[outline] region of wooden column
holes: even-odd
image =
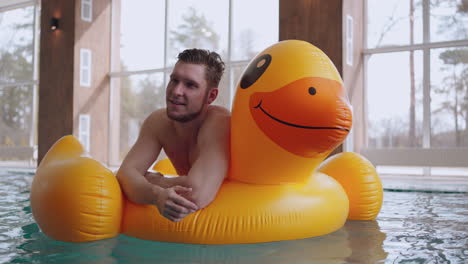
[[[39,118],[38,122],[39,162],[51,146],[62,136],[72,134],[79,137],[79,114],[90,114],[90,154],[99,161],[108,163],[109,105],[109,78],[107,74],[110,70],[111,8],[111,0],[92,0],[92,12],[91,21],[83,20],[81,14],[81,0],[42,0],[41,13],[40,80],[39,89]],[[80,51],[83,47],[91,51],[91,85],[87,87],[80,85]],[[50,21],[52,17],[59,18],[59,28],[53,32],[50,28]]]
[[[308,41],[319,48],[328,55],[339,71],[342,75],[342,63],[343,59],[342,52],[343,47],[342,24],[342,20],[343,14],[342,10],[343,0],[299,0],[295,1],[285,0],[280,0],[279,11],[280,15],[279,40],[296,39]]]
[[[355,74],[358,73],[362,74],[362,60],[360,60],[362,47],[362,41],[354,42],[353,52],[354,56],[354,61],[353,65],[346,65],[345,56],[345,20],[347,14],[352,14],[355,20],[354,27],[354,41],[356,41],[357,37],[362,38],[362,15],[363,0],[298,0],[294,1],[286,0],[280,0],[279,11],[279,40],[295,39],[304,40],[318,47],[328,55],[336,67],[343,79],[345,87],[350,97],[357,99],[349,92],[356,93],[362,92],[362,78],[356,78]],[[356,123],[356,113],[356,108],[353,104],[354,109],[353,114],[354,119],[353,124],[354,127],[362,125]],[[343,146],[341,145],[331,154],[343,151]]]
[[[40,161],[54,142],[64,135],[72,134],[73,130],[73,92],[74,68],[75,20],[75,0],[49,0],[41,2],[40,58],[39,73],[38,136],[38,163]],[[51,19],[56,17],[59,21],[59,28],[53,32],[51,29]]]

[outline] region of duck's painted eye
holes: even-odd
[[[243,90],[249,87],[255,83],[261,76],[266,70],[270,64],[272,59],[272,56],[268,54],[264,54],[251,63],[245,72],[241,80],[240,86]]]
[[[311,95],[315,95],[316,93],[316,89],[314,87],[310,87],[308,90],[309,94]]]

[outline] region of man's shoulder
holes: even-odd
[[[224,118],[229,117],[231,116],[231,112],[226,108],[221,106],[215,105],[210,105],[210,106],[208,109],[208,115],[207,117],[211,119],[212,118]]]
[[[164,107],[163,109],[159,109],[154,111],[149,115],[147,117],[144,122],[143,127],[144,129],[148,129],[154,132],[161,129],[162,128],[166,126],[167,120],[166,110]]]
[[[216,127],[223,126],[230,122],[231,114],[229,110],[224,107],[215,105],[212,105],[208,110],[208,114],[206,119],[205,120],[206,125],[212,127]]]
[[[146,121],[148,121],[152,123],[159,123],[163,121],[167,121],[168,120],[165,107],[160,109],[156,110],[151,113],[146,119]]]
[[[225,133],[222,131],[227,131],[229,130],[231,115],[230,111],[225,108],[221,106],[210,106],[209,111],[208,109],[208,114],[202,127],[201,133],[207,135],[212,135],[218,133]]]

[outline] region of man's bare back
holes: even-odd
[[[166,91],[166,108],[155,111],[143,122],[138,139],[127,155],[118,172],[117,177],[128,199],[136,203],[156,205],[161,215],[172,221],[180,221],[189,214],[207,206],[215,197],[227,173],[229,162],[229,148],[230,112],[225,108],[210,105],[216,98],[218,94],[218,85],[225,67],[217,53],[202,50],[192,49],[181,53],[171,75]],[[166,152],[180,176],[176,178],[166,179],[161,175],[147,172],[148,168],[158,157],[162,149]]]

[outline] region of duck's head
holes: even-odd
[[[233,118],[241,116],[243,120],[252,119],[257,129],[261,130],[262,134],[286,151],[305,158],[314,157],[318,154],[329,153],[343,141],[349,132],[352,122],[352,115],[349,103],[339,74],[332,62],[322,51],[308,42],[295,40],[290,40],[277,43],[257,55],[249,64],[243,74],[239,83],[233,107]]]

